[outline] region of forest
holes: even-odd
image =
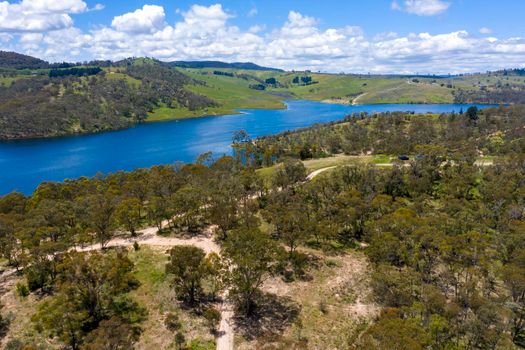
[[[525,108],[516,106],[480,110],[473,108],[459,114],[423,115],[396,113],[349,116],[342,121],[253,140],[242,130],[233,135],[234,156],[203,155],[193,164],[176,164],[40,185],[30,197],[15,193],[0,198],[0,249],[3,259],[3,292],[13,296],[1,311],[5,349],[69,348],[74,349],[131,349],[152,337],[151,321],[159,319],[154,331],[169,335],[169,347],[176,349],[215,348],[196,344],[194,320],[204,323],[208,338],[215,336],[223,313],[218,305],[225,300],[233,305],[236,339],[240,349],[256,349],[272,343],[273,348],[322,349],[521,349],[525,342]],[[137,271],[144,268],[137,255],[151,252],[145,243],[151,227],[156,238],[184,242],[158,252],[161,267],[156,276],[167,281],[159,295],[174,295],[170,310],[149,305],[141,293],[150,281]],[[348,156],[389,155],[395,160],[382,167],[374,163],[341,165],[312,178],[303,162],[343,154]],[[26,303],[35,306],[24,316],[11,313],[10,308]],[[320,294],[322,299],[299,299],[306,293]],[[260,172],[271,169],[270,181],[265,181]],[[132,73],[137,77],[147,73],[139,69]]]
[[[0,140],[37,138],[120,129],[146,120],[149,113],[160,106],[177,106],[195,110],[218,105],[215,101],[187,90],[184,86],[192,80],[177,71],[154,61],[136,65],[133,60],[119,63],[119,72],[107,72],[98,67],[52,68],[47,75],[37,75],[13,81],[9,86],[0,86]],[[121,75],[117,78],[113,77],[117,74]]]

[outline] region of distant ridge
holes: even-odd
[[[15,69],[42,69],[49,68],[49,63],[40,59],[33,57],[13,52],[0,51],[0,67],[4,68]]]
[[[176,61],[167,63],[175,67],[188,68],[227,68],[236,69],[253,70],[276,71],[284,71],[279,69],[260,66],[256,64],[249,62],[239,62],[229,63],[218,61]]]

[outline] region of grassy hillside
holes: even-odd
[[[214,75],[212,71],[196,69],[185,69],[179,68],[179,71],[194,80],[185,87],[191,92],[208,97],[218,103],[218,106],[194,110],[178,106],[175,108],[168,108],[164,105],[150,113],[147,121],[158,121],[189,118],[210,115],[220,115],[237,113],[235,109],[277,109],[284,108],[283,98],[279,96],[273,95],[267,92],[254,90],[249,88],[250,81],[242,79],[243,78]],[[264,71],[255,71],[262,76],[269,73]],[[228,71],[236,71],[236,74],[242,74],[241,71],[233,70],[229,69]]]
[[[506,71],[449,77],[386,76],[329,74],[306,72],[287,72],[246,63],[230,64],[215,62],[164,63],[148,58],[127,59],[118,62],[96,61],[81,65],[69,63],[51,64],[39,59],[13,53],[0,52],[0,139],[13,139],[57,136],[125,128],[136,123],[161,121],[237,113],[237,109],[279,109],[285,107],[284,100],[299,99],[345,104],[428,103],[525,103],[525,78],[522,70]]]
[[[422,79],[417,83],[412,82],[411,78],[382,76],[346,75],[312,73],[306,72],[289,72],[225,69],[219,71],[233,74],[233,77],[229,76],[215,75],[216,69],[204,68],[202,69],[181,69],[182,72],[197,80],[206,82],[207,86],[194,86],[192,90],[206,95],[234,108],[269,108],[268,101],[280,99],[300,99],[338,103],[353,103],[366,104],[389,103],[453,103],[453,88],[447,87],[447,83],[443,82],[438,83],[428,79]],[[264,93],[255,93],[249,89],[249,85],[260,83],[270,78],[275,78],[278,82],[277,86],[267,85]],[[314,83],[308,85],[302,84],[294,84],[293,79],[297,77],[311,77]]]

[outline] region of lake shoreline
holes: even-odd
[[[99,173],[105,174],[142,168],[163,164],[173,164],[178,161],[186,163],[193,162],[198,155],[211,151],[216,156],[231,154],[232,135],[237,131],[244,130],[253,138],[277,134],[310,126],[314,124],[333,122],[355,113],[409,112],[422,113],[444,113],[468,109],[468,105],[403,105],[399,104],[347,106],[300,100],[287,100],[285,109],[274,110],[260,109],[239,109],[236,114],[185,119],[159,123],[155,122],[137,124],[129,128],[86,134],[79,134],[47,138],[0,141],[0,165],[4,171],[0,173],[0,194],[16,190],[29,195],[42,182],[58,182],[83,176],[91,177]]]
[[[126,130],[147,124],[162,123],[207,118],[211,118],[238,115],[244,115],[242,111],[273,110],[271,111],[288,110],[288,102],[292,101],[297,102],[318,102],[318,103],[357,107],[362,106],[383,106],[387,105],[391,106],[398,105],[423,106],[444,105],[460,105],[469,106],[474,104],[435,103],[379,103],[365,104],[353,103],[359,98],[367,93],[355,97],[352,101],[348,101],[340,99],[316,100],[310,100],[294,99],[284,100],[282,108],[269,108],[265,107],[255,108],[239,108],[227,113],[215,114],[207,114],[184,117],[178,117],[155,120],[146,120],[136,123],[130,123],[130,125],[119,128],[96,131],[80,132],[75,132],[57,135],[28,137],[23,137],[0,139],[0,144],[5,143],[12,143],[36,140],[50,140],[64,138],[88,136],[89,135],[96,135]],[[411,110],[404,110],[407,112]]]

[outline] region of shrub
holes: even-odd
[[[182,328],[182,324],[179,319],[178,315],[173,313],[169,313],[166,317],[164,323],[167,329],[173,332],[178,331]]]
[[[30,293],[29,289],[27,285],[28,284],[18,282],[16,285],[16,290],[17,294],[21,297],[27,297]]]
[[[221,313],[217,310],[215,308],[209,307],[204,310],[203,315],[206,320],[211,332],[214,332],[217,328],[221,320]]]

